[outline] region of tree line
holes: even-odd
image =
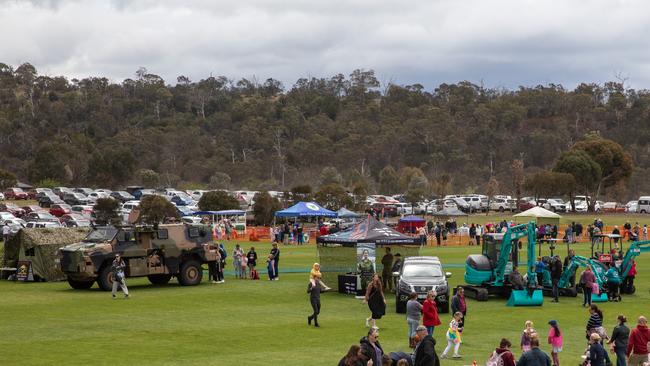
[[[571,173],[580,168],[584,175],[572,175],[576,181],[572,194],[595,194],[622,201],[650,191],[650,91],[629,89],[623,81],[581,84],[571,90],[555,83],[511,90],[481,86],[466,81],[441,85],[429,91],[421,85],[381,84],[372,70],[359,70],[326,78],[301,78],[288,88],[274,78],[261,81],[254,79],[232,80],[224,76],[212,76],[196,81],[181,75],[172,84],[142,67],[130,78],[118,83],[101,76],[78,79],[41,75],[29,62],[15,67],[0,63],[0,167],[20,179],[38,185],[102,186],[112,188],[138,183],[151,187],[274,190],[321,192],[321,201],[345,192],[370,193],[407,193],[412,200],[421,196],[494,191],[515,195],[535,189],[523,181],[543,172]],[[626,158],[610,156],[609,143],[621,145]]]

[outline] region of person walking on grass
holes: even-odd
[[[462,342],[460,329],[459,325],[462,318],[462,312],[455,312],[449,326],[447,333],[446,332],[447,345],[440,357],[442,359],[447,358],[447,356],[452,347],[454,348],[454,352],[452,358],[461,358],[461,355],[457,352],[459,352],[459,348]]]
[[[376,274],[372,277],[372,281],[368,285],[363,303],[367,303],[369,308],[371,312],[371,317],[366,319],[366,326],[376,327],[376,320],[380,319],[385,314],[386,302],[381,282],[378,275]]]
[[[642,366],[644,362],[648,362],[648,344],[650,341],[650,331],[648,327],[646,317],[640,316],[638,319],[637,325],[631,332],[626,351],[628,358],[629,356],[628,363],[632,366]]]
[[[310,302],[313,311],[311,315],[307,317],[308,325],[311,325],[313,319],[314,327],[319,327],[318,320],[318,316],[320,312],[321,307],[320,296],[323,286],[320,280],[320,276],[315,278],[308,283],[307,293],[308,292],[310,296]]]
[[[539,339],[536,337],[531,340],[531,349],[523,353],[517,362],[515,366],[551,366],[551,360],[549,356],[539,348]]]
[[[460,332],[462,332],[466,323],[467,306],[464,294],[464,290],[462,286],[458,286],[456,291],[456,295],[452,296],[451,306],[452,314],[455,314],[456,312],[460,312],[462,316],[460,322],[459,326],[460,328]]]
[[[551,355],[553,362],[553,366],[560,366],[559,354],[562,350],[563,344],[563,337],[557,322],[556,320],[552,320],[547,323],[551,326],[549,331],[548,338],[547,337],[548,342],[551,346],[552,350]]]
[[[111,268],[113,280],[112,287],[112,298],[116,300],[116,294],[118,286],[120,287],[125,296],[125,298],[129,298],[129,292],[126,284],[125,275],[124,271],[126,267],[125,263],[120,254],[116,254]]]
[[[248,265],[249,275],[252,279],[253,275],[252,277],[253,270],[255,270],[257,258],[257,254],[254,247],[251,247],[249,251],[246,256],[248,261],[247,265]]]
[[[601,344],[602,339],[598,333],[592,333],[589,337],[589,343],[588,354],[587,358],[589,361],[591,366],[605,366],[607,358],[607,353],[604,348]]]
[[[593,273],[590,265],[587,265],[586,269],[582,273],[580,277],[580,285],[583,291],[583,307],[587,306],[591,306],[592,302],[592,292],[593,286],[596,280],[594,273]]]
[[[626,353],[630,334],[630,329],[626,325],[626,317],[621,314],[617,316],[618,325],[614,329],[612,334],[608,342],[611,348],[616,355],[617,359],[616,364],[618,366],[627,366],[627,357]]]
[[[416,331],[420,323],[420,320],[423,309],[423,305],[418,302],[416,292],[410,292],[409,299],[406,305],[407,320],[408,330],[409,343],[409,347],[413,349],[416,345],[415,336],[416,338]]]
[[[377,366],[382,365],[382,360],[384,352],[379,341],[379,327],[373,326],[368,330],[367,336],[363,337],[360,341],[360,345],[362,350],[362,354],[370,361],[373,363],[368,362],[368,366]],[[381,285],[380,281],[378,285]]]
[[[439,366],[440,362],[436,353],[435,348],[436,342],[432,335],[428,333],[425,326],[418,326],[416,330],[418,339],[420,339],[416,346],[412,356],[413,366]]]
[[[437,294],[435,290],[430,290],[427,294],[427,296],[423,304],[422,310],[423,316],[423,324],[427,329],[428,334],[433,335],[434,330],[435,326],[441,325],[437,309],[437,305],[435,301]]]

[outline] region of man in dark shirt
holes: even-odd
[[[277,243],[272,243],[272,248],[270,254],[273,256],[274,262],[275,277],[274,280],[279,280],[279,271],[278,273],[280,255],[280,251],[278,247]]]
[[[314,326],[319,328],[318,320],[318,316],[320,312],[321,305],[320,300],[320,295],[322,287],[320,280],[316,279],[313,282],[309,282],[307,291],[310,295],[310,303],[312,307],[313,311],[312,315],[308,316],[308,325],[311,325],[312,319],[314,322]]]
[[[552,302],[559,302],[559,289],[558,284],[562,275],[562,265],[560,257],[557,255],[552,258],[550,271],[551,273],[552,286],[553,298]]]
[[[391,253],[391,248],[386,246],[385,251],[385,255],[382,257],[381,262],[383,266],[382,273],[382,285],[385,291],[390,291],[392,288],[392,274],[393,256]]]
[[[429,335],[425,326],[421,325],[417,327],[416,331],[417,337],[421,340],[416,346],[415,350],[413,354],[413,366],[439,366],[440,364],[439,360],[434,348],[436,343],[430,334]]]
[[[519,360],[517,361],[516,366],[551,366],[551,361],[549,356],[541,350],[539,348],[539,339],[533,338],[531,341],[531,349],[523,353]]]

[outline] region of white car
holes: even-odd
[[[4,221],[9,220],[14,220],[18,218],[14,216],[14,215],[8,212],[3,211],[1,212],[0,213],[0,220]]]
[[[542,207],[548,210],[555,212],[566,212],[566,206],[563,201],[556,199],[547,199],[545,203],[543,203]]]
[[[0,200],[5,200],[5,196],[4,193],[0,192]]]
[[[129,213],[135,208],[139,207],[140,201],[134,200],[133,200],[125,202],[122,206],[122,211],[128,213]]]
[[[110,197],[110,193],[107,193],[99,191],[94,191],[96,192],[92,192],[86,197],[92,202],[96,202],[98,199],[103,198],[108,198]]]
[[[15,219],[7,220],[3,220],[4,223],[9,226],[11,234],[12,235],[14,235],[23,228],[26,227],[27,223],[23,220],[18,218],[13,218]]]
[[[626,209],[626,212],[631,213],[636,213],[637,211],[638,205],[638,201],[636,200],[632,201],[630,201],[625,205]]]
[[[209,191],[203,190],[188,190],[187,192],[193,200],[198,202],[201,198],[203,194],[204,194]]]
[[[516,209],[516,200],[512,199],[502,198],[495,198],[490,201],[490,210],[495,211],[503,212],[506,211],[510,211],[514,212]]]
[[[30,221],[32,222],[27,222],[26,227],[29,228],[59,228],[63,227],[60,222],[56,221]]]
[[[588,210],[588,206],[586,201],[576,201],[575,204],[575,211],[578,212],[587,212]],[[600,212],[601,210],[601,201],[597,201],[594,206],[594,211],[596,212]]]

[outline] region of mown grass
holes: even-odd
[[[88,291],[72,291],[66,283],[17,283],[0,280],[0,365],[117,365],[334,365],[352,344],[365,334],[364,318],[369,315],[366,305],[350,296],[329,292],[322,296],[321,328],[308,327],[305,321],[310,309],[306,291],[307,273],[282,273],[280,282],[237,280],[230,274],[224,284],[209,284],[205,281],[197,287],[180,287],[175,282],[159,287],[150,286],[145,278],[129,280],[132,299],[111,300],[110,294],[94,288]],[[562,298],[558,305],[547,301],[541,308],[505,307],[505,300],[495,299],[480,303],[469,300],[467,325],[461,352],[464,356],[461,361],[443,360],[444,365],[469,365],[475,358],[479,364],[484,362],[492,349],[503,336],[517,344],[524,320],[533,319],[544,340],[548,330],[547,320],[556,319],[565,333],[565,347],[561,357],[563,363],[576,364],[585,346],[584,329],[588,316],[579,298]],[[617,314],[624,313],[631,319],[648,312],[650,301],[648,290],[650,255],[638,259],[637,294],[624,297],[624,302],[603,304],[608,332],[612,329]],[[388,296],[388,314],[378,322],[384,349],[388,351],[407,350],[406,324],[404,315],[394,313],[394,297]],[[453,285],[462,283],[462,264],[468,253],[479,251],[476,247],[425,248],[424,254],[439,256],[453,274],[449,282]],[[305,247],[282,247],[281,268],[306,270],[317,258],[313,244]],[[269,243],[244,243],[244,248],[255,245],[261,255],[269,252]],[[439,353],[442,349],[444,328],[435,330]],[[579,253],[586,254],[587,245],[577,245]],[[227,243],[228,251],[232,251],[233,243]],[[447,322],[449,317],[444,313],[442,321]]]
[[[71,364],[244,365],[276,364],[299,365],[333,365],[366,331],[362,320],[369,315],[367,307],[352,297],[334,293],[324,294],[320,329],[309,328],[304,320],[310,309],[305,291],[307,273],[284,273],[278,282],[237,280],[229,276],[225,284],[212,285],[205,282],[197,287],[183,288],[174,283],[167,286],[153,287],[144,279],[129,280],[132,299],[111,301],[110,295],[95,288],[89,291],[73,291],[64,283],[16,283],[0,280],[0,365],[28,364],[33,365]],[[547,334],[547,320],[557,319],[565,333],[565,351],[560,355],[563,362],[577,363],[585,345],[584,328],[588,314],[580,305],[581,299],[563,298],[560,304],[547,303],[541,308],[508,308],[503,300],[495,299],[482,303],[469,301],[469,312],[461,361],[443,360],[443,364],[468,365],[475,359],[481,364],[501,337],[507,337],[517,345],[520,331],[526,319],[534,320],[542,335]],[[624,303],[603,303],[608,329],[613,327],[617,313],[625,313],[631,319],[647,311],[650,297],[648,291],[650,275],[643,270],[650,265],[650,258],[642,257],[638,260],[640,273],[637,279],[638,293],[624,298]],[[379,321],[382,344],[387,351],[407,350],[405,317],[394,313],[394,297],[388,296],[388,315]],[[453,274],[450,281],[453,286],[462,282],[462,265],[467,254],[478,251],[476,247],[425,248],[424,254],[439,256]],[[311,246],[282,248],[281,268],[305,272],[317,258],[315,247]],[[648,215],[600,215],[607,225],[621,225],[626,221],[645,223]],[[471,215],[467,222],[483,223],[512,217],[507,214]],[[563,216],[562,223],[579,221],[585,224],[593,220],[594,214]],[[261,257],[270,250],[269,243],[244,243],[244,249],[255,244]],[[444,343],[442,328],[436,331],[439,353]],[[588,254],[587,244],[577,245],[579,253]],[[232,250],[233,243],[228,243],[228,252]]]

